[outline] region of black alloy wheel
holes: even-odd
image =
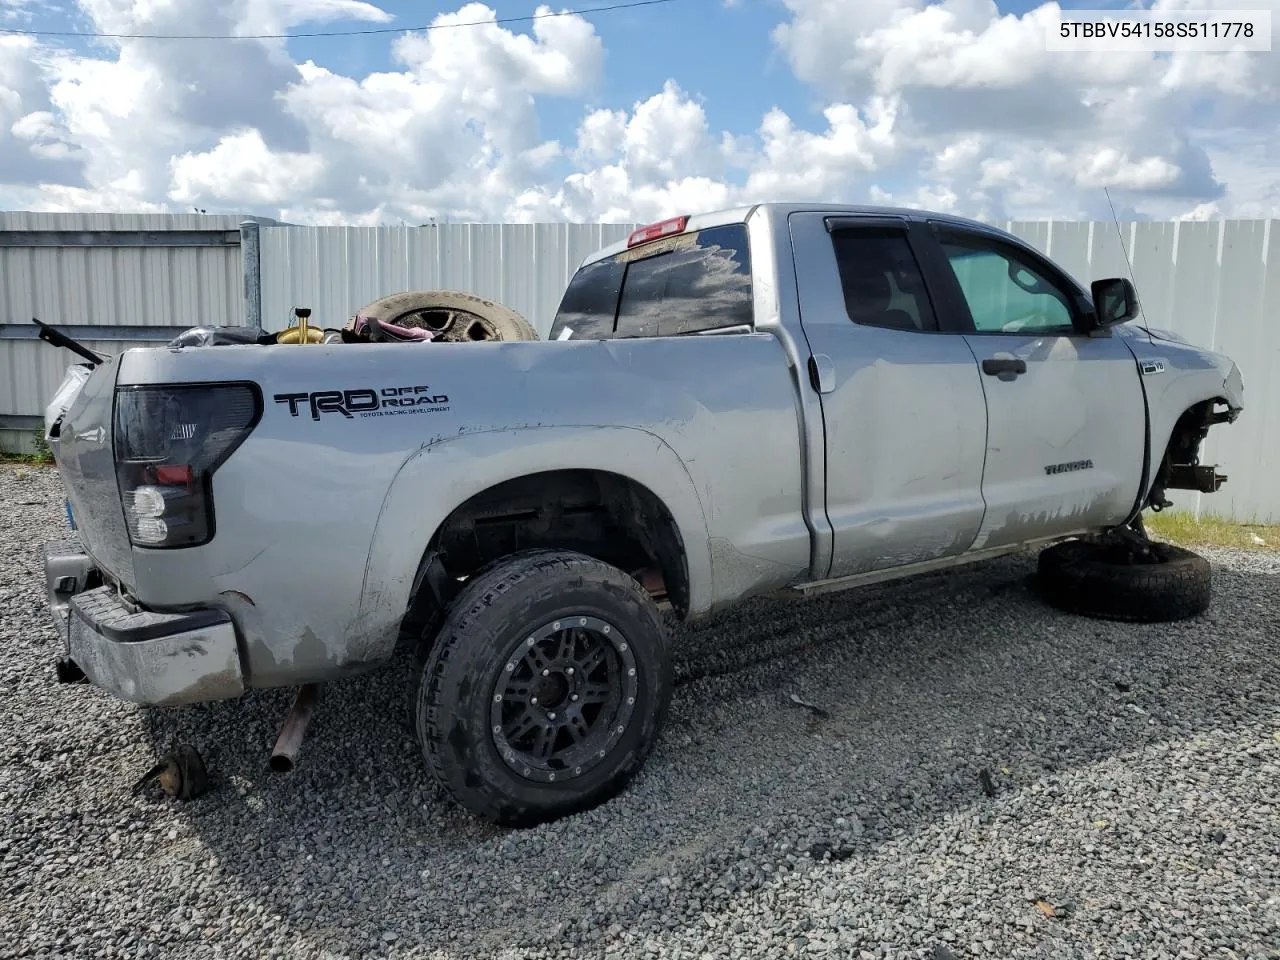
[[[468,581],[445,615],[420,672],[416,700],[416,731],[428,765],[447,794],[477,816],[510,826],[530,826],[594,807],[624,789],[648,759],[664,725],[671,692],[671,672],[662,620],[652,599],[636,580],[617,568],[579,553],[559,550],[529,550],[495,563]]]
[[[573,616],[543,624],[513,646],[505,667],[494,686],[491,714],[493,743],[508,765],[523,777],[541,782],[564,782],[589,772],[603,761],[626,730],[635,709],[639,687],[635,654],[622,631],[597,617]]]

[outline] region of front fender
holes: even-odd
[[[649,489],[666,505],[684,542],[689,580],[690,612],[700,612],[711,606],[712,574],[708,529],[703,506],[684,463],[670,446],[656,434],[640,428],[613,426],[528,427],[473,431],[427,444],[403,462],[386,494],[378,516],[364,574],[358,613],[351,634],[371,638],[373,658],[390,656],[404,616],[421,559],[432,537],[453,510],[475,495],[505,481],[540,472],[575,469],[601,470],[619,474]]]
[[[1203,401],[1223,400],[1236,415],[1244,408],[1244,387],[1239,367],[1228,357],[1211,351],[1176,342],[1155,340],[1150,343],[1133,344],[1147,394],[1150,416],[1151,469],[1142,496],[1144,501],[1150,494],[1158,467],[1167,449],[1178,420],[1190,409]]]

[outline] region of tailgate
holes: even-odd
[[[86,379],[84,367],[70,369],[46,416],[49,443],[56,460],[84,549],[106,576],[124,584],[133,583],[132,554],[117,482],[112,441],[115,387],[119,363],[119,357],[110,359],[95,368]]]

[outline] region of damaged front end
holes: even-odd
[[[1146,504],[1156,513],[1174,504],[1166,498],[1166,492],[1172,489],[1208,493],[1216,493],[1229,478],[1218,470],[1218,465],[1200,464],[1202,447],[1210,429],[1215,425],[1236,422],[1243,409],[1243,385],[1239,368],[1233,363],[1223,385],[1225,397],[1206,400],[1192,406],[1176,422],[1163,458],[1157,466]]]

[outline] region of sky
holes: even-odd
[[[620,0],[570,0],[570,6],[531,6],[532,1],[443,3],[412,0],[0,0],[0,28],[39,33],[0,33],[0,210],[251,213],[295,223],[366,224],[441,221],[641,221],[765,200],[890,203],[989,219],[1109,219],[1112,203],[1121,219],[1280,218],[1280,38],[1269,53],[1063,52],[1046,48],[1045,33],[1060,6],[1017,0],[682,0],[590,13]],[[1280,32],[1280,0],[1090,0],[1061,8],[1267,9]],[[56,36],[51,33],[289,35],[289,39],[183,40]],[[506,23],[494,20],[577,10],[583,13]],[[296,34],[359,30],[391,32],[306,38]]]

